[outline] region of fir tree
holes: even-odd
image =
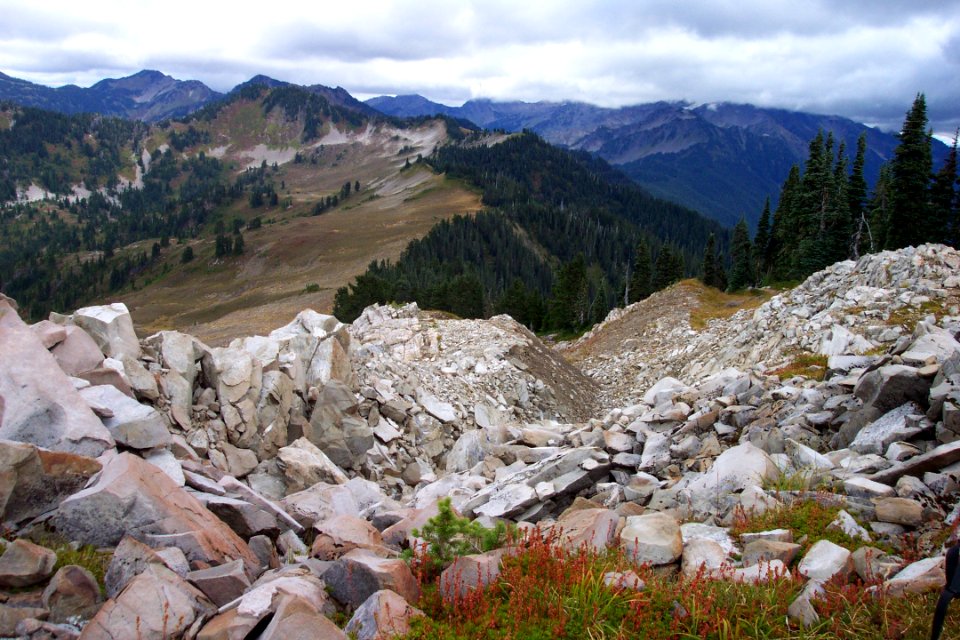
[[[770,227],[771,223],[770,201],[769,196],[766,200],[759,220],[756,234],[754,240],[754,257],[756,264],[756,272],[761,278],[768,272],[771,267],[771,257],[769,252],[771,243],[771,231]]]
[[[642,300],[649,296],[652,291],[652,263],[649,245],[645,236],[641,236],[637,244],[634,259],[632,272],[629,280],[628,303],[633,303]]]
[[[702,274],[701,279],[705,285],[716,288],[725,288],[725,282],[726,278],[723,275],[723,268],[720,262],[716,249],[716,242],[715,237],[712,233],[708,238],[703,257],[702,270]]]
[[[956,189],[958,179],[957,172],[958,167],[957,158],[958,135],[960,135],[959,129],[942,168],[935,177],[931,192],[932,216],[936,221],[937,226],[943,230],[942,235],[935,240],[950,244],[954,247],[958,246],[958,197]]]
[[[681,253],[672,248],[668,245],[663,245],[657,257],[652,283],[652,289],[655,291],[661,290],[678,281],[683,278],[684,270],[683,257]]]
[[[876,250],[867,216],[867,185],[864,175],[864,171],[866,147],[866,134],[862,132],[857,141],[857,149],[851,173],[848,181],[847,198],[852,232],[850,255],[853,259],[858,259],[862,251],[869,253]]]
[[[729,278],[729,289],[737,290],[753,286],[755,282],[753,267],[752,249],[746,220],[742,217],[734,228],[731,246],[732,267]]]
[[[797,239],[800,227],[797,209],[797,202],[800,186],[800,168],[794,164],[781,190],[779,203],[774,215],[770,252],[772,256],[774,278],[779,280],[795,279],[793,265]]]
[[[886,241],[886,248],[895,249],[938,239],[943,234],[930,214],[929,196],[932,170],[931,136],[927,129],[927,114],[924,94],[919,93],[907,115],[900,136],[900,143],[895,150],[892,165],[893,196],[890,221]]]

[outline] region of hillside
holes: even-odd
[[[31,302],[27,311],[37,316],[107,294],[129,301],[138,325],[145,329],[188,328],[214,343],[256,327],[272,326],[289,301],[291,317],[306,304],[329,311],[334,292],[374,260],[396,259],[409,241],[426,233],[438,220],[479,209],[477,194],[424,168],[403,169],[408,160],[429,152],[448,138],[447,122],[425,119],[408,127],[370,116],[296,87],[249,85],[187,120],[152,126],[91,116],[67,116],[15,107],[3,111],[8,128],[0,132],[8,189],[17,193],[22,202],[5,206],[0,231],[8,240],[0,251],[0,287]],[[240,256],[234,251],[236,240],[243,242]]]
[[[406,305],[370,306],[350,325],[306,309],[280,328],[214,349],[191,335],[169,331],[138,337],[124,305],[96,306],[27,326],[12,301],[0,296],[0,450],[7,492],[0,508],[6,534],[0,559],[0,610],[14,633],[115,638],[252,636],[278,640],[294,633],[345,640],[349,634],[406,633],[408,638],[559,638],[794,637],[817,638],[927,638],[934,601],[945,583],[945,549],[956,540],[960,364],[960,253],[942,245],[925,245],[833,265],[799,285],[726,318],[697,313],[704,302],[732,310],[744,300],[704,298],[707,293],[686,282],[619,312],[568,350],[588,365],[583,371],[507,316],[468,321]],[[654,313],[675,298],[690,304],[661,319]],[[960,626],[960,611],[950,609],[946,629]]]
[[[510,131],[532,130],[554,144],[599,155],[655,195],[690,207],[730,227],[744,214],[751,226],[755,225],[768,196],[775,207],[781,185],[792,165],[805,161],[808,143],[820,129],[830,131],[852,151],[860,134],[866,132],[868,147],[864,171],[869,184],[875,183],[881,164],[890,159],[898,141],[895,136],[844,118],[726,103],[700,105],[662,102],[612,109],[574,102],[552,103],[495,102],[488,100],[470,100],[460,107],[443,106],[418,96],[374,97],[368,104],[389,115],[410,117],[419,115],[438,114],[464,118],[486,128]],[[935,141],[934,150],[937,165],[948,152],[944,144]]]

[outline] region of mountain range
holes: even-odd
[[[683,204],[727,225],[734,225],[742,215],[754,226],[768,196],[775,207],[780,187],[792,166],[806,160],[809,143],[819,130],[832,131],[835,138],[846,145],[848,157],[852,156],[859,134],[867,136],[866,178],[873,185],[882,164],[890,159],[899,141],[895,135],[841,117],[758,107],[746,104],[716,103],[696,105],[684,102],[659,102],[613,109],[575,102],[495,102],[485,99],[468,101],[458,108],[432,102],[418,94],[393,97],[382,96],[368,100],[367,104],[386,114],[403,117],[439,114],[466,119],[486,128],[510,131],[531,130],[555,145],[599,155],[655,195]],[[935,162],[941,162],[947,146],[934,141]]]
[[[486,99],[470,100],[458,108],[440,104],[418,95],[383,96],[360,102],[342,87],[332,88],[317,84],[301,87],[335,105],[369,115],[380,113],[400,118],[441,115],[467,120],[481,127],[515,132],[530,129],[552,144],[601,156],[654,195],[682,204],[732,227],[743,215],[753,227],[768,196],[775,207],[779,190],[791,167],[805,161],[809,142],[819,130],[832,131],[836,139],[843,142],[851,156],[859,134],[866,133],[868,146],[864,175],[872,186],[883,163],[890,159],[898,141],[895,135],[845,118],[730,103],[691,104],[684,102],[660,102],[617,108],[606,108],[579,102],[497,102]],[[0,74],[0,100],[67,113],[91,112],[151,122],[184,116],[225,96],[196,80],[181,81],[157,71],[144,70],[125,78],[103,80],[86,89],[72,85],[52,88]],[[259,75],[229,91],[233,94],[249,85],[286,86],[290,83]],[[947,151],[945,144],[934,141],[935,164],[940,164]]]

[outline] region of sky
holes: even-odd
[[[371,0],[298,2],[291,0],[83,0],[0,0],[0,72],[50,86],[69,84],[88,86],[104,78],[125,76],[147,67],[183,79],[195,79],[223,92],[259,73],[299,84],[342,86],[358,98],[415,93],[450,106],[470,99],[580,101],[611,107],[658,101],[733,102],[840,115],[888,130],[897,130],[918,91],[925,94],[932,127],[939,137],[951,138],[960,121],[960,0],[576,0]]]

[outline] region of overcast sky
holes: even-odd
[[[950,136],[960,123],[960,0],[689,0],[542,1],[538,0],[372,0],[295,2],[290,0],[231,1],[197,0],[0,0],[0,72],[48,85],[89,85],[106,77],[121,77],[144,68],[157,69],[180,79],[197,79],[222,92],[258,73],[301,84],[341,85],[360,99],[383,94],[418,93],[441,103],[457,105],[470,98],[583,101],[610,107],[661,100],[730,101],[841,115],[889,129],[898,127],[918,90],[925,93],[932,124],[937,133]]]

